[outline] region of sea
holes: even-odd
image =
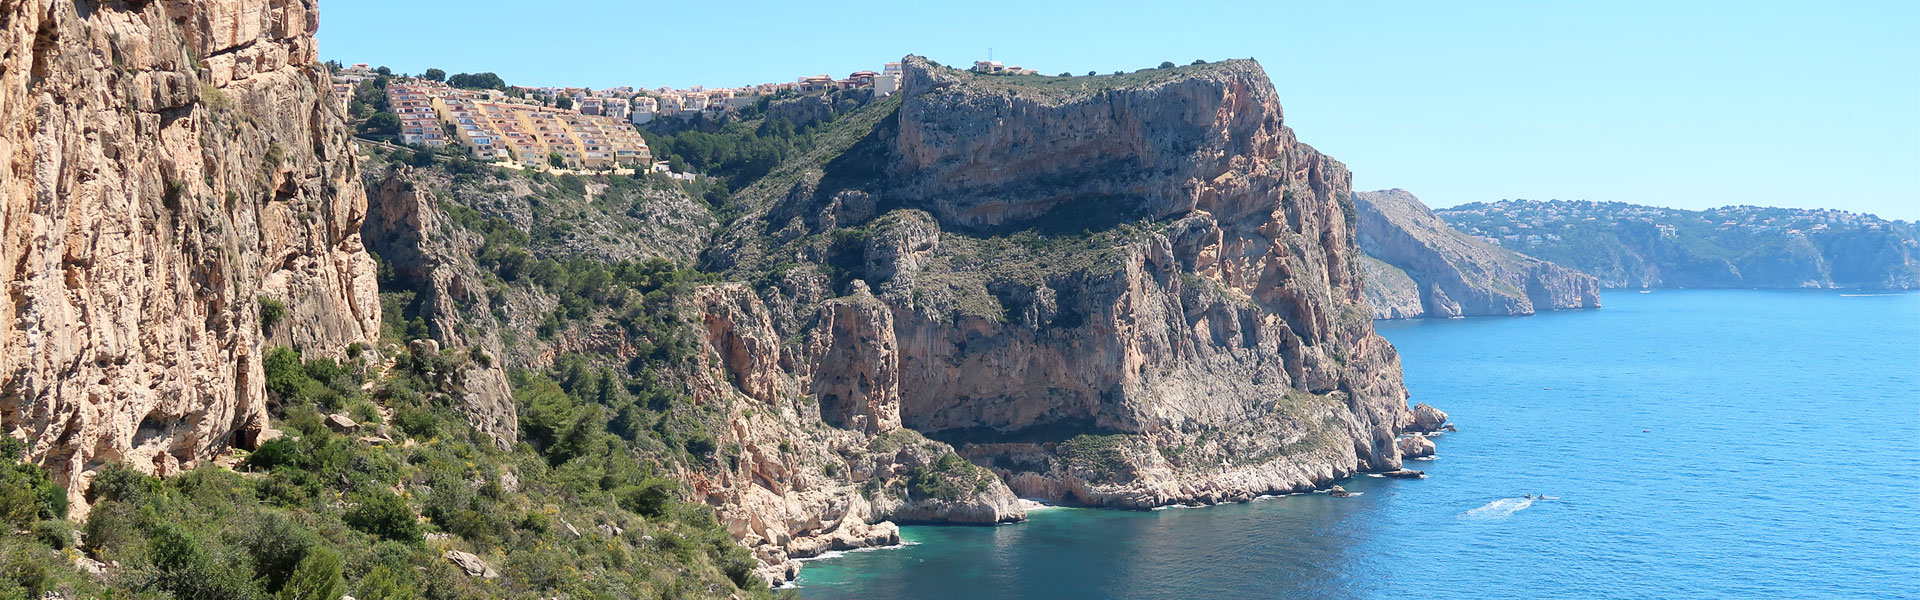
[[[1601,309],[1520,317],[1376,322],[1400,351],[1413,400],[1446,409],[1460,430],[1438,438],[1438,458],[1408,464],[1429,474],[1419,481],[1359,476],[1339,483],[1360,495],[1297,494],[1223,506],[1145,511],[1043,508],[1024,523],[998,526],[907,526],[902,547],[834,554],[808,562],[796,584],[803,598],[1049,599],[1340,598],[1920,598],[1920,294],[1828,291],[1696,290],[1610,290]]]

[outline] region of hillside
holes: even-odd
[[[316,7],[311,0],[171,2],[104,6],[0,1],[19,51],[7,54],[6,111],[34,130],[14,136],[4,231],[16,324],[5,342],[1,515],[17,533],[0,539],[0,595],[79,597],[765,597],[809,556],[900,541],[896,522],[997,524],[1026,518],[1018,496],[1123,509],[1222,502],[1315,489],[1363,472],[1400,470],[1402,436],[1439,428],[1445,414],[1408,408],[1395,351],[1370,327],[1347,168],[1293,138],[1265,72],[1247,60],[1094,77],[980,76],[908,57],[902,91],[881,101],[856,95],[784,97],[733,119],[651,131],[665,156],[708,175],[693,183],[658,175],[554,175],[474,162],[456,152],[355,143],[313,54]]]
[[[1358,237],[1361,249],[1366,253],[1367,297],[1377,319],[1436,317],[1529,315],[1541,311],[1600,307],[1599,286],[1593,277],[1496,246],[1453,229],[1407,191],[1395,189],[1354,194],[1359,217]]]
[[[1450,224],[1471,235],[1498,240],[1503,246],[1597,276],[1605,287],[1694,287],[1911,289],[1920,286],[1920,231],[1911,223],[1840,211],[1734,206],[1695,212],[1611,202],[1517,200],[1468,204],[1434,212]]]

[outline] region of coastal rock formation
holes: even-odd
[[[393,269],[394,290],[413,290],[410,307],[447,346],[481,348],[507,367],[537,372],[567,364],[644,377],[666,391],[636,429],[686,431],[640,441],[672,446],[657,461],[759,559],[758,575],[775,582],[795,577],[801,557],[898,541],[897,523],[1002,523],[1026,518],[1017,494],[1060,502],[1136,508],[1249,500],[1258,495],[1319,489],[1360,472],[1400,470],[1399,436],[1415,427],[1393,348],[1370,328],[1346,168],[1294,139],[1259,65],[1245,61],[1082,79],[1069,86],[970,75],[909,57],[901,94],[819,117],[811,146],[732,196],[729,222],[698,218],[680,184],[649,178],[595,181],[509,173],[457,173],[458,162],[407,169],[367,157],[374,211],[365,236]],[[647,291],[647,305],[672,305],[651,326],[577,300],[583,294],[621,295],[528,274],[543,264],[609,262],[625,273],[684,259],[696,247],[705,271],[685,287]],[[684,332],[693,348],[657,363]]]
[[[316,6],[313,0],[240,0],[101,3],[42,0],[0,0],[0,109],[6,125],[0,145],[0,262],[9,293],[0,296],[0,430],[29,442],[29,458],[51,469],[78,502],[92,472],[110,460],[163,474],[176,472],[266,429],[262,357],[266,346],[287,344],[316,355],[341,355],[351,344],[372,342],[380,324],[374,264],[362,248],[359,233],[366,207],[340,105],[332,99],[315,51]],[[263,305],[275,306],[263,327]]]
[[[1502,248],[1452,229],[1409,192],[1397,189],[1355,193],[1354,202],[1359,214],[1359,242],[1366,255],[1366,291],[1376,319],[1437,317],[1526,315],[1541,311],[1600,307],[1599,285],[1593,277]]]
[[[1606,287],[1920,289],[1920,229],[1913,223],[1836,210],[1733,206],[1696,211],[1615,202],[1504,200],[1491,203],[1471,203],[1435,212],[1450,224],[1473,235],[1492,237],[1532,255],[1595,275]]]
[[[1124,508],[1244,500],[1260,494],[1310,490],[1362,471],[1390,471],[1401,467],[1395,437],[1413,422],[1392,347],[1373,333],[1364,297],[1346,167],[1297,141],[1283,123],[1273,87],[1256,63],[1239,61],[1097,78],[993,77],[960,72],[909,57],[901,93],[839,120],[825,145],[785,165],[736,196],[747,215],[719,233],[706,259],[716,269],[738,274],[779,272],[757,295],[770,314],[771,338],[820,334],[840,296],[864,306],[859,334],[887,352],[857,377],[855,413],[882,399],[897,398],[900,426],[955,445],[976,464],[991,465],[1016,493],[1051,500]],[[792,367],[804,377],[844,367],[836,360]],[[757,372],[756,364],[728,364],[731,372]]]
[[[1403,459],[1421,458],[1433,456],[1436,450],[1436,446],[1428,437],[1421,435],[1410,435],[1399,440],[1398,446]]]
[[[1440,431],[1448,422],[1449,416],[1441,410],[1424,403],[1415,404],[1412,410],[1413,421],[1410,425],[1409,430],[1425,433]]]

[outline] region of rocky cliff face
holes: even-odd
[[[472,235],[446,224],[447,217],[426,188],[414,182],[425,177],[404,166],[397,165],[367,187],[371,213],[362,230],[367,246],[388,262],[396,273],[385,291],[411,290],[437,347],[469,347],[469,353],[492,357],[506,355],[497,335],[474,335],[480,331],[468,317],[491,314],[480,271],[470,258],[477,247]],[[469,362],[451,376],[454,388],[465,392],[451,403],[467,417],[470,425],[490,436],[500,447],[510,446],[517,438],[518,426],[517,413],[503,365],[490,360],[484,364]],[[477,311],[461,310],[477,306]]]
[[[998,523],[1025,518],[1018,496],[1119,508],[1218,502],[1318,488],[1359,472],[1400,469],[1404,434],[1438,427],[1409,411],[1394,349],[1371,330],[1346,167],[1294,139],[1264,73],[1251,61],[1061,81],[973,76],[909,58],[903,93],[822,122],[812,146],[734,196],[730,224],[696,217],[695,200],[659,181],[610,179],[570,189],[567,181],[521,174],[448,175],[457,163],[370,178],[376,216],[365,230],[420,314],[445,344],[480,346],[509,366],[539,371],[578,355],[597,369],[624,370],[688,400],[647,409],[653,432],[636,442],[690,448],[657,458],[761,561],[760,575],[778,581],[796,575],[797,560],[831,550],[897,542],[896,522]],[[573,297],[604,294],[539,263],[584,259],[627,272],[702,245],[705,275],[685,291],[656,290],[675,307],[649,322],[687,324],[693,358],[657,363],[674,330],[639,325],[625,299],[554,320]],[[702,452],[664,430],[690,421],[712,435]]]
[[[1356,472],[1400,468],[1396,437],[1411,426],[1395,353],[1370,327],[1346,167],[1297,141],[1283,122],[1274,90],[1257,63],[1240,61],[1097,78],[992,77],[969,74],[909,58],[903,93],[856,115],[816,153],[783,167],[740,195],[750,214],[719,235],[708,262],[735,273],[778,272],[780,277],[760,292],[777,332],[819,331],[821,318],[786,308],[846,294],[883,306],[890,317],[871,319],[865,333],[896,352],[897,373],[864,378],[876,391],[854,406],[953,445],[980,465],[990,465],[1019,494],[1057,501],[1128,507],[1228,501],[1319,487]],[[872,405],[898,397],[897,409]]]
[[[6,126],[0,139],[0,266],[9,290],[0,300],[0,429],[30,441],[30,456],[64,479],[76,500],[92,470],[111,460],[165,474],[195,463],[265,427],[265,393],[260,356],[267,345],[292,345],[314,353],[335,354],[377,335],[379,314],[374,265],[361,246],[359,230],[366,211],[348,135],[315,54],[316,4],[311,0],[233,0],[130,2],[0,0],[0,107]],[[286,306],[276,322],[263,326],[263,298]]]
[[[1366,266],[1367,296],[1375,318],[1394,318],[1529,315],[1541,310],[1596,308],[1600,306],[1599,284],[1591,276],[1495,246],[1451,228],[1409,192],[1397,189],[1355,193],[1354,201],[1359,213],[1359,244],[1370,260]]]

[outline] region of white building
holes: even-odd
[[[897,73],[884,73],[873,77],[872,82],[873,93],[875,98],[884,98],[898,91],[900,83],[900,75]]]

